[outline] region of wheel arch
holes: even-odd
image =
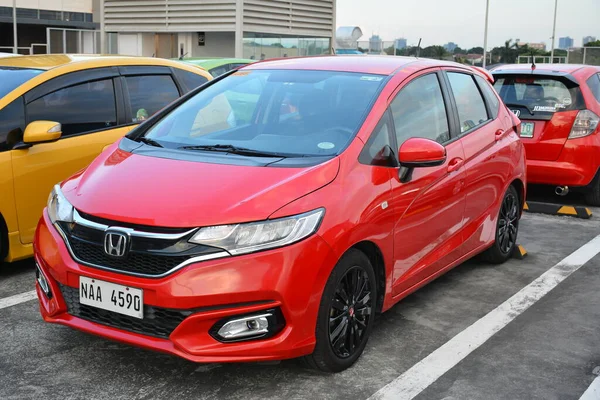
[[[517,178],[517,179],[513,180],[510,185],[511,186],[515,187],[519,196],[519,198],[521,209],[520,207],[521,212],[523,211],[525,203],[525,198],[526,194],[525,189],[525,185],[521,179]]]
[[[8,255],[9,248],[8,237],[8,230],[6,222],[2,214],[0,212],[0,265]]]
[[[374,242],[366,240],[357,243],[348,250],[355,249],[360,251],[367,256],[373,267],[377,282],[376,281],[377,287],[376,312],[381,312],[383,307],[386,287],[386,270],[382,251]]]

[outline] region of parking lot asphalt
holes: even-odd
[[[530,254],[523,260],[512,260],[498,267],[473,260],[461,265],[402,301],[378,319],[364,354],[355,366],[339,374],[329,375],[303,369],[294,360],[265,364],[194,364],[178,358],[122,345],[56,325],[45,324],[40,317],[36,301],[28,301],[0,309],[0,330],[3,344],[0,348],[0,399],[46,398],[86,399],[166,399],[367,399],[376,393],[517,293],[566,257],[600,234],[600,209],[592,209],[595,215],[589,220],[542,215],[524,214],[518,239]],[[600,306],[600,256],[596,255],[547,294],[417,395],[419,399],[579,399],[594,379],[593,369],[600,364]],[[31,260],[3,267],[0,271],[0,299],[33,290],[34,272]]]

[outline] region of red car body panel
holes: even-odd
[[[521,138],[526,150],[528,183],[560,186],[581,187],[589,185],[600,171],[600,126],[590,135],[582,138],[568,139],[569,135],[579,110],[556,112],[550,121],[534,120],[535,128],[533,138]],[[576,65],[555,64],[551,66],[541,65],[536,66],[536,73],[542,73],[546,71],[568,73],[578,82],[585,104],[585,108],[600,116],[600,104],[587,84],[587,80],[594,74],[600,73],[600,67]],[[515,65],[503,65],[500,69],[519,71],[526,73],[531,72],[531,65],[517,64]]]
[[[509,110],[500,105],[498,118],[446,145],[447,159],[441,166],[414,169],[410,182],[401,182],[400,169],[359,163],[358,159],[368,139],[397,92],[414,77],[426,71],[459,67],[438,61],[382,57],[369,58],[318,57],[314,58],[257,63],[248,68],[328,69],[393,75],[383,89],[355,138],[340,155],[325,163],[309,168],[248,167],[186,162],[125,153],[116,145],[107,150],[85,171],[63,183],[63,192],[76,209],[98,217],[131,223],[169,227],[192,227],[271,219],[299,214],[321,207],[327,210],[317,233],[298,243],[272,250],[191,264],[169,275],[154,279],[124,275],[82,265],[74,261],[61,235],[51,223],[46,211],[39,224],[34,244],[36,261],[47,278],[54,296],[50,300],[37,288],[43,319],[123,342],[165,352],[201,362],[251,361],[292,358],[311,353],[314,349],[316,320],[323,290],[332,270],[342,255],[353,246],[380,258],[382,265],[375,265],[380,280],[381,311],[387,310],[402,298],[456,265],[493,244],[499,207],[508,185],[516,185],[523,201],[525,194],[525,156]],[[158,339],[109,327],[74,317],[67,313],[58,284],[78,288],[80,275],[144,290],[144,304],[165,308],[198,310],[180,324],[167,339]],[[236,343],[221,343],[207,333],[221,318],[280,306],[286,324],[283,330],[272,338]],[[197,178],[202,176],[202,185],[189,186]]]

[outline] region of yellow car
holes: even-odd
[[[211,75],[199,67],[165,59],[153,58],[79,55],[41,55],[4,58],[0,59],[0,261],[13,261],[32,256],[32,242],[36,226],[53,185],[84,168],[104,149],[156,112],[182,95],[212,79]]]

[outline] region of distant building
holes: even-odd
[[[588,43],[596,41],[596,37],[592,36],[587,36],[585,37],[584,37],[582,42],[584,47]]]
[[[465,57],[466,59],[471,65],[482,64],[483,60],[483,55],[479,54],[467,54]]]
[[[544,43],[527,43],[528,47],[532,49],[546,51],[546,44]]]
[[[443,46],[448,52],[453,53],[454,51],[458,46],[456,43],[452,42],[449,42]]]
[[[559,38],[559,43],[558,48],[561,49],[568,49],[574,46],[574,40],[568,36],[566,37]]]
[[[399,50],[404,49],[407,47],[407,39],[403,38],[398,38],[400,39],[396,39],[395,44],[395,48]]]
[[[374,54],[378,54],[382,52],[383,50],[382,45],[383,47],[383,42],[379,35],[373,35],[369,40],[369,53]]]

